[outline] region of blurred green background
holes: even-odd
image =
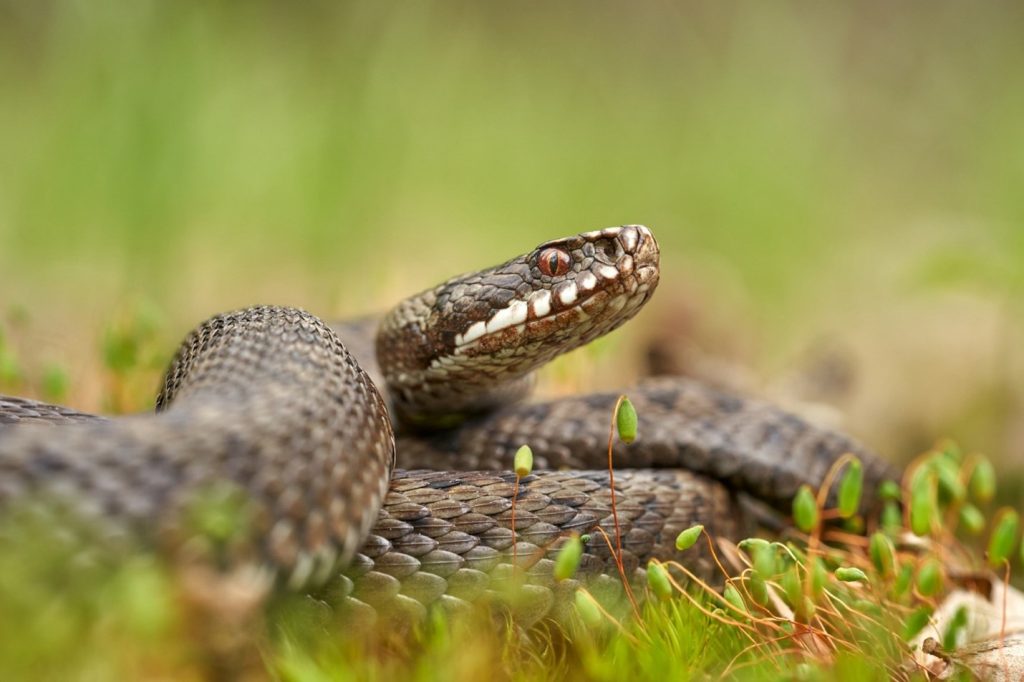
[[[184,331],[210,313],[257,302],[293,303],[330,317],[373,311],[449,275],[505,259],[551,237],[630,221],[652,225],[663,247],[663,284],[653,304],[625,332],[554,370],[556,388],[571,390],[628,382],[641,367],[642,347],[654,335],[680,352],[683,369],[796,405],[829,402],[838,410],[823,414],[904,459],[945,435],[1011,463],[1024,452],[1022,321],[1024,314],[1024,9],[1019,3],[605,2],[464,3],[3,0],[0,4],[0,312],[4,316],[0,390],[55,397],[88,409],[145,407],[160,369]],[[110,374],[143,377],[125,396]]]

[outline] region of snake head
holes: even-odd
[[[383,319],[377,341],[378,357],[399,416],[414,421],[451,421],[451,415],[484,411],[522,392],[525,377],[539,366],[614,329],[634,316],[652,294],[659,279],[659,247],[650,229],[639,225],[624,225],[545,242],[529,252],[494,267],[456,277],[401,303]]]
[[[522,359],[525,372],[546,361],[556,354],[569,351],[614,329],[632,317],[647,300],[658,281],[659,248],[647,227],[630,225],[585,233],[544,243],[529,253],[488,271],[474,297],[486,305],[467,304],[461,316],[459,301],[471,287],[459,282],[453,287],[444,287],[437,298],[442,310],[445,296],[451,301],[449,314],[440,314],[438,322],[448,331],[445,344],[453,354],[473,357],[504,354],[513,348]],[[523,351],[540,343],[548,347],[538,356]]]

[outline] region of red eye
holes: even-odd
[[[548,248],[541,252],[538,257],[537,262],[539,268],[544,275],[551,277],[561,276],[567,273],[570,267],[570,256],[565,252],[556,248]]]

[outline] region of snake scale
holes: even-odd
[[[652,233],[644,226],[625,225],[551,241],[505,263],[449,280],[400,303],[380,320],[328,324],[301,309],[258,306],[213,317],[187,336],[166,374],[155,414],[107,419],[26,399],[0,397],[0,505],[42,502],[70,510],[109,537],[174,547],[188,540],[183,519],[205,492],[226,484],[243,498],[249,532],[229,560],[267,567],[280,585],[295,589],[330,588],[340,604],[356,611],[422,614],[431,603],[455,607],[500,591],[515,557],[529,582],[518,593],[530,620],[550,614],[583,579],[593,588],[618,586],[611,550],[598,531],[614,535],[605,442],[617,394],[596,394],[543,402],[523,402],[534,368],[617,327],[636,313],[657,288],[660,250]],[[639,440],[615,448],[615,487],[624,565],[634,579],[650,557],[679,559],[705,574],[709,565],[699,546],[678,557],[674,537],[693,523],[704,523],[713,535],[735,538],[746,529],[738,497],[745,494],[783,510],[801,483],[819,484],[836,457],[853,451],[865,462],[866,490],[892,473],[885,461],[843,434],[819,428],[770,405],[718,392],[689,379],[652,380],[628,392],[639,413]],[[554,581],[553,558],[569,533],[591,534],[575,580]],[[513,454],[525,442],[535,453],[536,471],[522,479],[512,526]]]

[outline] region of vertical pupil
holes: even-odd
[[[559,274],[558,270],[559,262],[558,252],[552,252],[549,256],[548,260],[549,268],[553,276]]]

